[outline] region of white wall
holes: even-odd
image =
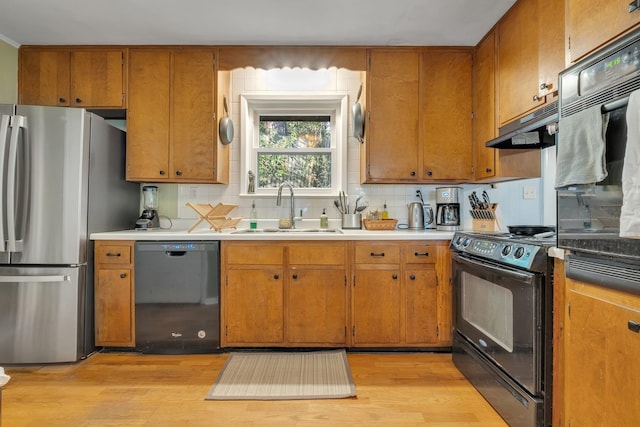
[[[0,103],[8,103],[10,104],[17,103],[18,93],[17,89],[18,73],[18,49],[15,47],[1,40],[0,41]]]
[[[253,197],[240,197],[240,141],[239,128],[240,118],[239,95],[244,92],[261,93],[272,91],[311,91],[348,92],[350,106],[354,102],[361,80],[361,72],[333,68],[325,72],[319,83],[304,78],[304,72],[294,72],[285,80],[274,78],[274,72],[250,68],[233,71],[232,76],[232,97],[231,114],[236,132],[231,147],[230,185],[209,185],[187,184],[178,185],[177,197],[177,214],[180,219],[198,218],[197,214],[185,206],[186,202],[215,204],[219,202],[234,203],[239,206],[229,215],[248,217]],[[498,202],[506,225],[529,224],[555,224],[555,192],[552,187],[555,176],[555,148],[551,154],[548,149],[541,152],[544,174],[554,174],[543,179],[532,179],[498,184],[493,187],[489,185],[463,185],[462,214],[462,224],[464,228],[471,229],[471,218],[468,212],[470,208],[467,197],[473,190],[480,194],[484,189],[488,192],[493,202]],[[390,217],[406,223],[407,213],[407,203],[417,200],[415,192],[420,189],[426,201],[435,206],[435,185],[359,185],[359,166],[360,146],[349,130],[348,151],[348,193],[354,197],[363,193],[371,208],[381,208],[386,200]],[[330,218],[338,219],[339,215],[333,204],[333,198],[299,198],[295,199],[297,211],[305,209],[304,218],[318,219],[324,207]],[[259,218],[276,219],[279,213],[274,198],[255,198]],[[161,202],[160,214],[170,215],[176,207]],[[525,188],[533,188],[535,199],[525,199],[523,193]],[[160,186],[160,191],[176,192],[172,185]],[[554,206],[548,205],[551,199]]]

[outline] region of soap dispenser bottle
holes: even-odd
[[[257,229],[257,212],[255,204],[255,201],[252,201],[252,207],[250,213],[250,229]]]
[[[321,213],[320,220],[320,228],[323,229],[327,229],[328,227],[328,217],[326,214],[326,208],[323,208],[322,215]]]

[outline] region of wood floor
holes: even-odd
[[[328,400],[274,401],[205,401],[204,398],[228,355],[182,355],[178,356],[99,353],[78,364],[19,367],[5,366],[5,370],[12,378],[2,391],[2,427],[43,426],[53,427],[108,426],[373,426],[506,426],[503,420],[453,366],[450,354],[347,354],[357,391],[357,398]]]

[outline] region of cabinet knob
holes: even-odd
[[[537,94],[535,95],[534,95],[532,99],[533,99],[533,102],[537,102],[541,99]]]
[[[176,173],[177,176],[181,176],[182,174],[183,173],[179,170],[177,170]]]
[[[630,320],[628,322],[628,329],[633,332],[638,333],[640,333],[640,323]]]
[[[492,169],[491,168],[487,168],[484,170],[488,173],[491,173],[492,171]]]
[[[393,274],[392,277],[392,279],[396,280],[398,277],[398,275],[397,274]]]
[[[298,275],[297,274],[293,274],[292,277],[295,281],[296,280],[298,279]]]
[[[427,174],[428,176],[432,176],[433,174],[434,173],[430,170],[426,172],[428,173]]]
[[[416,174],[416,172],[415,171],[411,171],[410,174],[411,176],[415,176]]]
[[[277,280],[278,278],[279,280],[279,275],[278,274],[274,274],[273,278]]]
[[[127,277],[127,274],[125,273],[121,273],[120,276],[120,278],[124,278],[123,279]]]
[[[159,173],[161,175],[165,175],[165,171],[164,170],[160,170]]]
[[[59,97],[59,102],[61,103],[65,103],[66,101],[66,99],[61,97],[60,99]]]
[[[83,101],[79,98],[77,98],[76,97],[75,102],[79,104],[80,103]]]
[[[410,274],[410,279],[413,280],[417,279],[416,278],[416,276],[412,274],[411,276]]]

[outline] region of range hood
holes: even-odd
[[[499,128],[499,136],[496,138],[487,142],[485,147],[505,149],[525,149],[544,148],[555,145],[555,133],[557,132],[558,112],[558,103],[556,101],[524,117]]]

